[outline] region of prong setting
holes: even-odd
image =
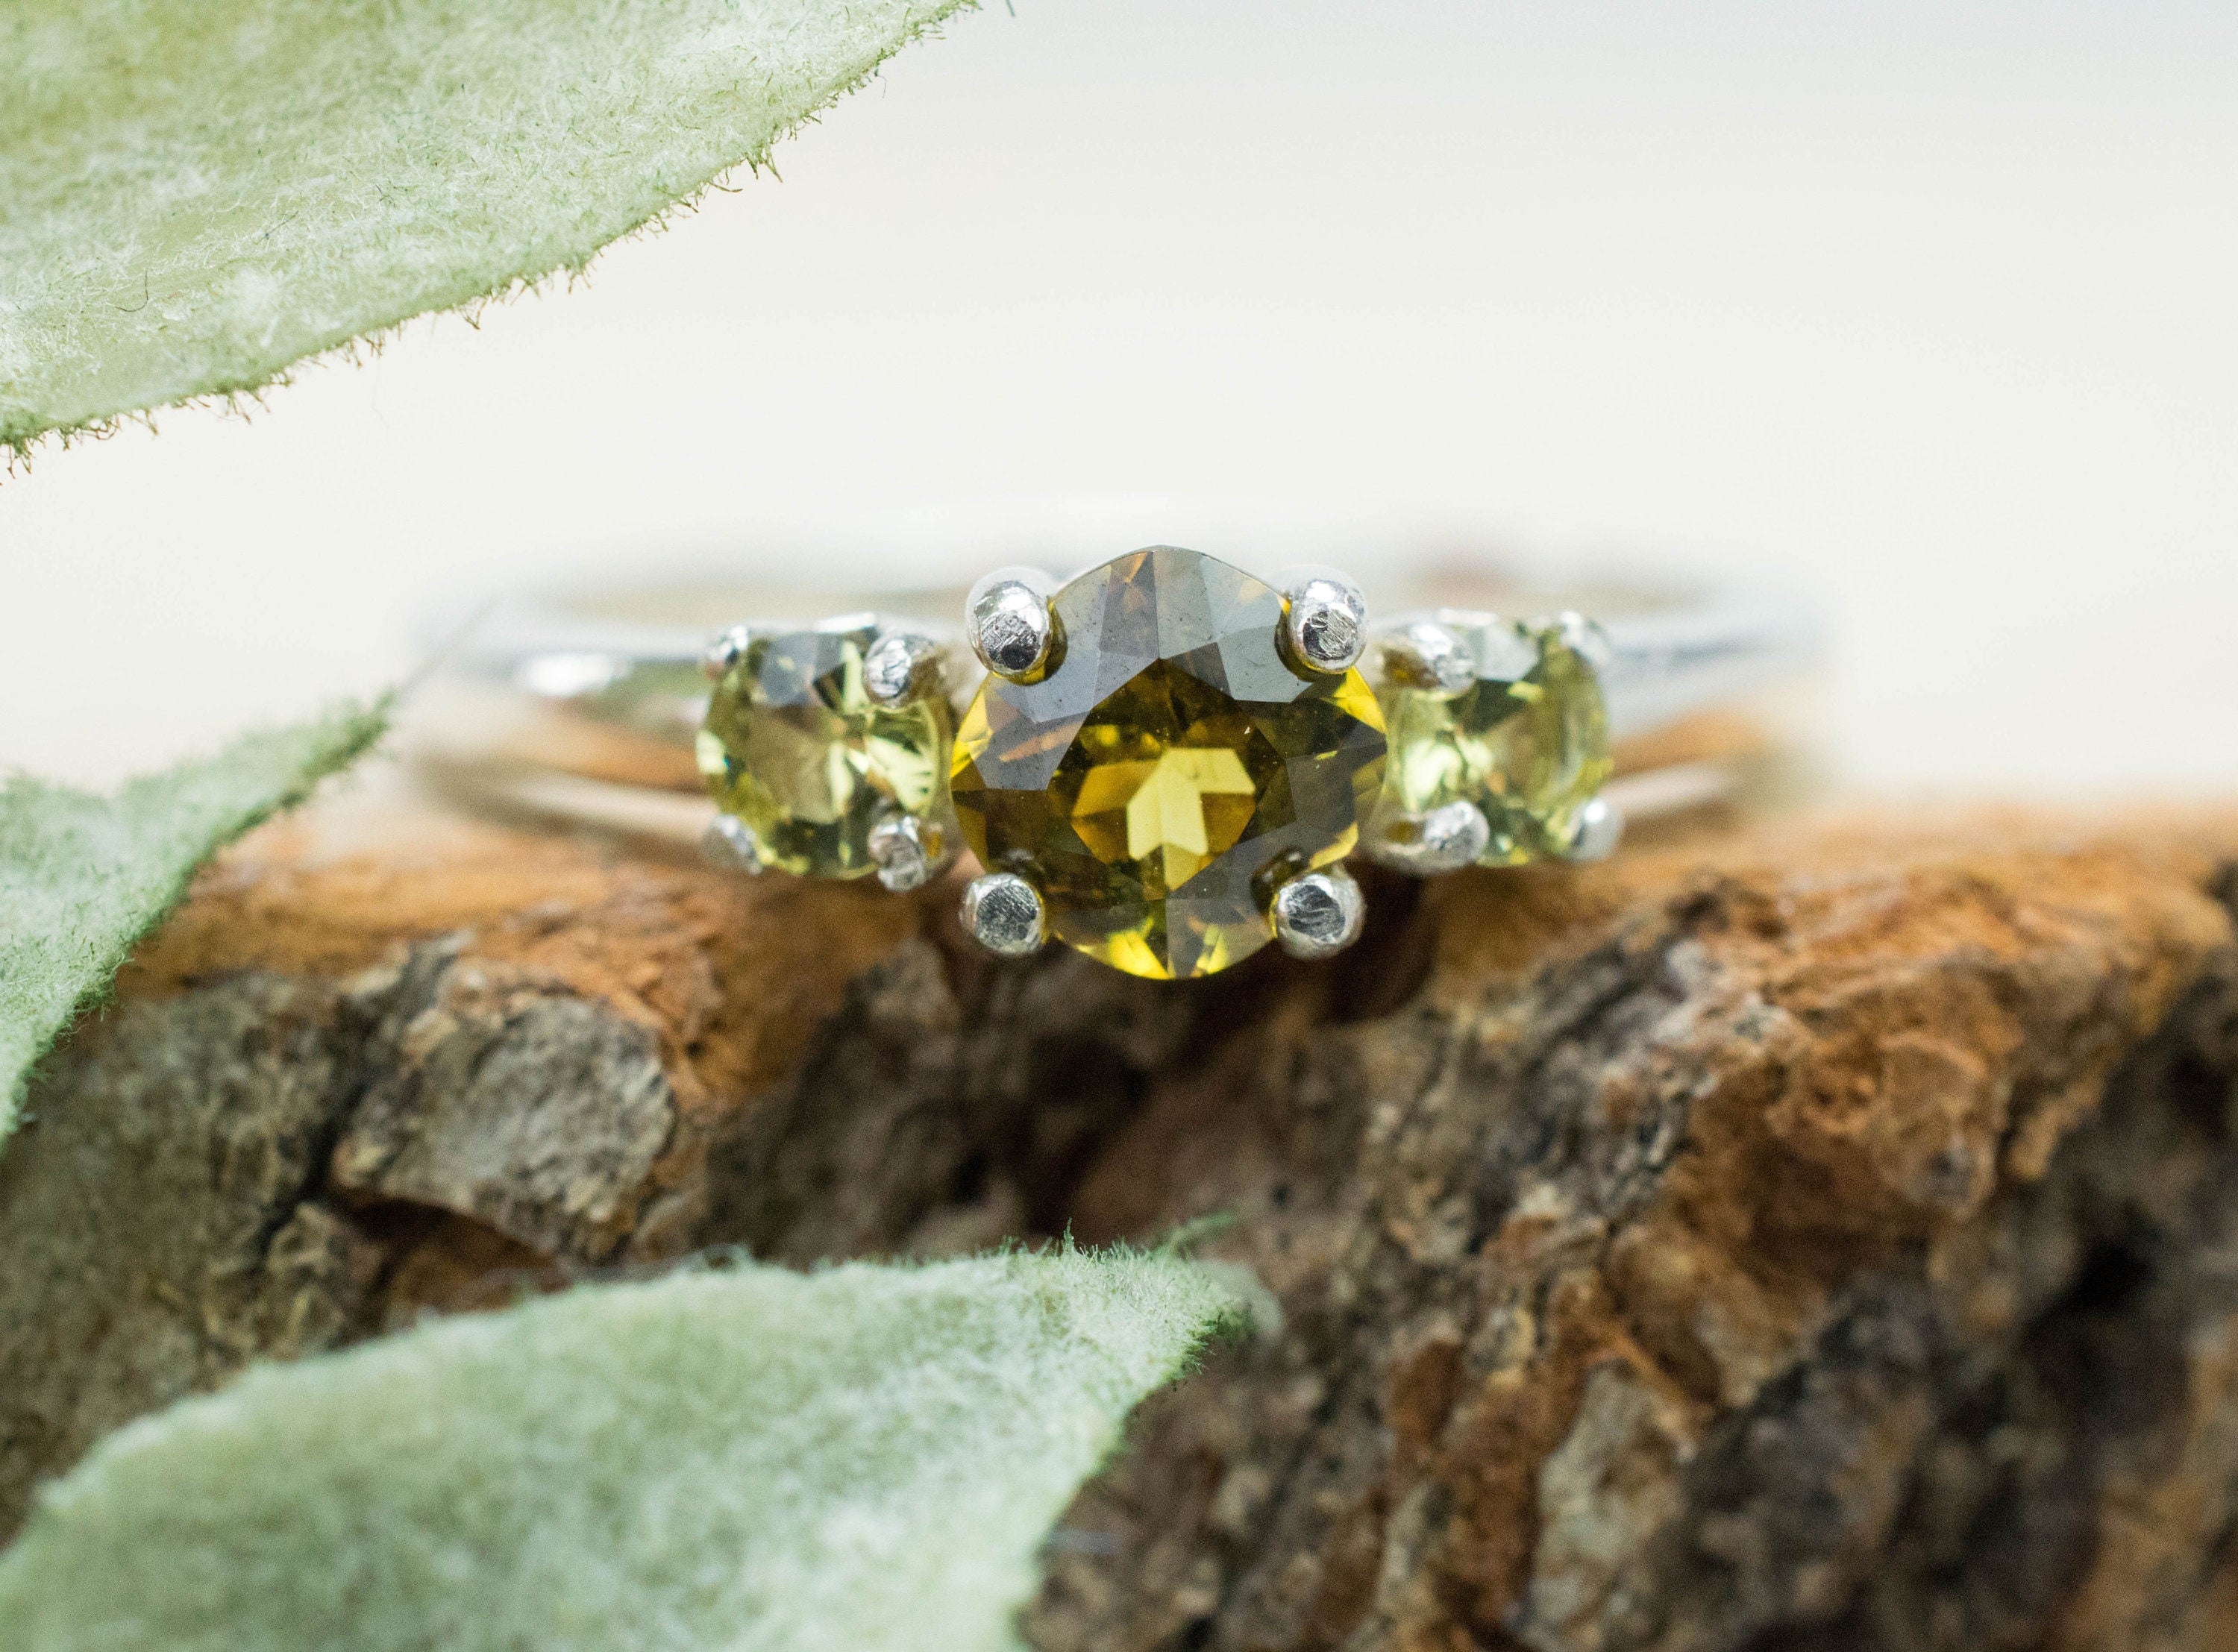
[[[718,869],[758,876],[765,869],[762,853],[751,829],[733,814],[719,813],[708,823],[699,843],[704,860]]]
[[[1043,570],[1012,565],[994,571],[975,584],[967,600],[967,637],[976,655],[990,672],[1013,681],[1030,680],[1048,664],[1056,640],[1056,624],[1049,600],[1056,583]]]
[[[1294,666],[1314,675],[1335,676],[1347,671],[1362,657],[1367,641],[1367,609],[1363,593],[1347,577],[1331,568],[1310,565],[1288,570],[1281,578],[1285,602],[1281,638],[1286,656]]]
[[[980,945],[1000,956],[1017,959],[1038,952],[1047,939],[1045,908],[1039,893],[1025,879],[1015,874],[1000,872],[984,875],[971,881],[964,889],[960,909],[963,927]]]
[[[904,893],[921,888],[952,862],[955,854],[948,841],[950,835],[937,823],[916,816],[899,816],[881,823],[871,830],[867,849],[877,868],[877,876],[882,886],[891,892]]]
[[[1456,870],[1476,863],[1486,853],[1490,843],[1491,829],[1486,815],[1475,803],[1464,799],[1448,803],[1420,815],[1401,815],[1385,821],[1371,846],[1374,857],[1381,862],[1413,875],[1427,876]]]
[[[1623,835],[1626,823],[1622,809],[1605,796],[1599,796],[1584,803],[1578,811],[1570,841],[1564,849],[1563,858],[1578,863],[1605,860],[1614,852]]]
[[[1347,948],[1359,938],[1364,921],[1365,900],[1356,881],[1340,866],[1301,875],[1280,886],[1272,902],[1272,915],[1277,940],[1292,956],[1307,960],[1322,959]]]
[[[1477,677],[1475,655],[1467,641],[1455,629],[1434,620],[1413,622],[1381,641],[1382,671],[1389,681],[1404,686],[1454,694],[1467,687]]]
[[[727,628],[710,641],[701,657],[702,671],[712,680],[719,680],[744,657],[751,641],[751,628],[744,624]]]
[[[932,638],[917,632],[897,630],[884,632],[864,657],[863,671],[864,690],[872,699],[881,704],[893,704],[914,697],[941,692],[943,669],[942,649]]]
[[[1612,660],[1612,648],[1606,632],[1599,624],[1574,611],[1564,611],[1545,623],[1566,646],[1573,650],[1596,674],[1606,671]]]

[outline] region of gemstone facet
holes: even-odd
[[[1160,979],[1206,975],[1240,961],[1274,938],[1270,904],[1280,882],[1347,855],[1381,787],[1385,744],[1381,712],[1358,670],[1328,676],[1294,671],[1281,657],[1285,598],[1268,585],[1195,552],[1156,546],[1118,558],[1063,586],[1052,602],[1058,628],[1047,664],[1030,683],[990,676],[963,716],[951,776],[956,810],[967,839],[988,871],[1016,873],[1039,892],[1053,937],[1130,973]]]
[[[1519,624],[1483,615],[1440,611],[1423,628],[1454,638],[1472,668],[1458,683],[1441,686],[1417,667],[1420,646],[1400,631],[1381,696],[1391,744],[1383,793],[1370,825],[1371,839],[1394,864],[1405,864],[1427,818],[1454,803],[1467,803],[1480,809],[1490,829],[1477,864],[1513,865],[1568,855],[1587,806],[1612,771],[1605,697],[1576,622]]]
[[[745,823],[765,865],[796,874],[835,878],[855,878],[879,869],[871,836],[879,825],[908,816],[937,826],[947,820],[946,780],[953,717],[937,693],[883,704],[871,693],[864,665],[880,633],[875,618],[857,614],[811,631],[752,635],[716,683],[697,743],[698,764],[718,807]]]

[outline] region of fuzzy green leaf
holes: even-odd
[[[1018,1644],[1011,1616],[1036,1587],[1039,1544],[1076,1489],[1113,1449],[1134,1404],[1175,1377],[1239,1306],[1223,1275],[1167,1254],[1066,1248],[907,1267],[854,1264],[804,1276],[762,1265],[575,1291],[504,1312],[443,1320],[348,1353],[255,1369],[230,1389],[128,1426],[45,1493],[17,1547],[0,1561],[0,1649],[7,1652],[996,1652]]]
[[[687,201],[732,167],[765,161],[773,142],[864,80],[885,57],[970,0],[10,0],[0,8],[0,451],[193,398],[254,392],[298,360],[432,311],[454,308],[588,261],[599,248]]]
[[[103,993],[134,945],[182,898],[193,873],[215,849],[274,813],[301,801],[321,778],[348,764],[376,741],[387,725],[386,704],[346,709],[307,724],[243,737],[217,756],[132,782],[112,800],[18,777],[0,783],[0,1141],[9,1133],[29,1069],[83,1006]]]

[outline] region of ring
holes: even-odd
[[[745,618],[714,636],[545,600],[507,604],[460,651],[456,677],[506,711],[420,753],[453,785],[485,803],[670,836],[697,830],[710,858],[745,873],[877,881],[896,893],[920,889],[970,854],[977,864],[960,896],[963,928],[994,954],[1022,957],[1055,940],[1135,975],[1175,980],[1220,972],[1276,942],[1294,956],[1324,958],[1358,938],[1365,901],[1345,862],[1355,855],[1412,876],[1606,856],[1632,816],[1667,812],[1727,796],[1765,735],[1702,719],[1790,673],[1811,651],[1813,628],[1791,606],[1724,593],[1590,617],[1569,608],[1525,619],[1440,602],[1373,616],[1360,585],[1333,567],[1303,565],[1263,578],[1198,551],[1161,545],[1127,552],[1062,580],[1036,567],[1002,566],[962,592],[916,591],[852,612],[797,597],[794,619]]]

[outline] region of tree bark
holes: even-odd
[[[1283,1324],[1150,1404],[1127,1454],[1071,1511],[1026,1629],[1046,1652],[1165,1649],[2210,1649],[2238,1641],[2238,817],[2137,823],[1989,817],[1934,829],[1850,819],[1672,835],[1599,866],[1373,882],[1367,939],[1330,965],[1261,959],[1202,983],[1143,983],[1057,950],[1016,966],[979,957],[955,933],[953,895],[738,879],[610,846],[427,821],[339,856],[308,826],[268,832],[228,858],[43,1071],[0,1179],[0,1533],[104,1431],[241,1370],[567,1280],[651,1269],[716,1244],[778,1259],[963,1251],[1008,1238],[1149,1239],[1211,1213],[1233,1218],[1205,1249],[1253,1267],[1281,1304]]]

